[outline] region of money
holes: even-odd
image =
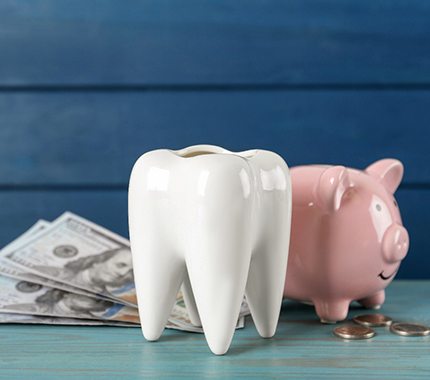
[[[166,328],[190,332],[200,333],[204,333],[203,328],[199,326],[190,325],[187,323],[182,323],[181,320],[178,320],[173,317],[170,317],[166,326]],[[237,322],[236,329],[240,329],[244,327],[245,325],[245,319],[244,317],[240,317]]]
[[[179,300],[175,305],[169,318],[166,327],[167,328],[175,329],[185,331],[200,333],[204,332],[202,327],[193,325],[190,320],[187,310],[184,307],[180,306],[181,300]],[[236,328],[237,329],[243,328],[245,323],[245,318],[240,315],[237,323]]]
[[[124,322],[95,320],[87,320],[75,318],[70,318],[52,317],[29,315],[22,314],[4,313],[0,313],[0,324],[10,323],[19,324],[34,324],[57,325],[71,325],[94,326],[104,326],[127,327],[139,327],[138,324]]]
[[[116,301],[107,297],[99,296],[93,293],[65,284],[30,273],[25,272],[21,268],[17,266],[12,263],[6,261],[0,257],[0,274],[4,276],[9,277],[20,280],[24,280],[45,286],[51,287],[78,294],[84,295],[88,297],[97,298],[97,299],[101,298],[112,301]]]
[[[137,310],[129,307],[102,300],[98,300],[84,296],[55,289],[24,281],[19,281],[0,276],[0,323],[75,325],[86,325],[97,326],[102,325],[130,327],[139,325]],[[202,327],[192,325],[187,312],[183,306],[183,299],[180,293],[177,302],[167,323],[166,328],[203,333]],[[237,329],[244,327],[244,316],[238,319]]]
[[[423,325],[414,323],[393,323],[390,328],[390,331],[398,335],[405,336],[426,336],[430,335],[430,327],[428,326]]]
[[[26,242],[32,236],[45,229],[51,224],[44,220],[40,220],[31,227],[19,237],[10,243],[0,251],[0,274],[5,276],[27,281],[75,293],[85,295],[89,297],[104,298],[108,300],[112,300],[110,298],[96,295],[96,294],[56,281],[39,276],[33,273],[29,273],[24,270],[10,261],[4,258],[7,254]]]
[[[25,281],[21,281],[5,277],[0,277],[0,312],[4,313],[25,314],[45,316],[71,318],[109,320],[125,322],[139,323],[139,317],[136,309],[127,306],[114,303],[106,300],[87,297],[83,295],[63,291],[59,289],[51,288]]]
[[[139,323],[132,269],[131,251],[127,240],[77,215],[67,212],[53,222],[39,221],[22,235],[0,251],[0,278],[0,316],[8,314],[13,317],[0,319],[0,323],[25,323],[70,324],[106,324],[118,326],[122,324]],[[203,333],[202,327],[191,324],[181,292],[165,327],[175,329]],[[244,327],[244,316],[249,314],[249,307],[244,299],[236,328]]]
[[[167,323],[166,328],[171,328],[186,331],[200,333],[204,332],[202,327],[193,325],[189,317],[185,304],[183,297],[182,291],[179,291],[177,295],[176,302]],[[244,300],[241,310],[237,324],[236,329],[244,328],[245,323],[245,315],[247,315],[249,309],[246,302]]]
[[[333,331],[334,335],[344,339],[351,340],[368,339],[374,337],[376,334],[374,330],[366,326],[348,325],[336,327]]]
[[[375,327],[388,326],[392,323],[392,319],[389,317],[382,314],[368,314],[364,315],[360,315],[353,318],[353,321],[358,324],[369,327]]]
[[[19,246],[8,251],[4,258],[27,272],[77,288],[135,307],[137,303],[136,298],[133,277],[131,252],[127,240],[112,232],[72,213],[65,213],[52,223],[41,231],[32,236]]]

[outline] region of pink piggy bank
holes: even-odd
[[[383,304],[385,297],[384,290],[398,271],[401,261],[407,254],[409,243],[408,231],[403,227],[397,203],[393,195],[400,183],[403,175],[403,165],[399,161],[392,159],[383,159],[372,164],[363,171],[341,166],[330,166],[316,165],[293,167],[291,172],[293,200],[291,241],[284,296],[288,298],[312,303],[321,321],[331,323],[345,319],[351,302],[355,300],[368,308],[378,308]]]

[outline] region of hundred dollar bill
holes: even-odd
[[[123,327],[140,327],[139,324],[123,322],[111,321],[93,320],[87,319],[69,318],[55,317],[41,316],[7,313],[0,313],[0,324],[32,324],[55,325],[60,325],[69,326],[73,325],[82,326],[100,326]],[[166,328],[179,330],[199,333],[203,333],[202,329],[197,327],[193,329],[186,325],[178,324],[172,321],[168,321]],[[239,321],[238,327],[243,327],[243,322]]]
[[[166,327],[167,328],[175,329],[190,332],[203,333],[203,328],[200,326],[196,326],[191,323],[189,316],[185,308],[181,307],[176,304],[173,309],[171,315],[168,320]],[[236,328],[237,329],[243,328],[245,324],[245,316],[240,316],[237,323]]]
[[[0,324],[34,324],[57,325],[70,325],[93,326],[103,326],[126,327],[139,327],[138,324],[122,322],[110,321],[94,320],[86,319],[70,318],[54,317],[40,316],[20,314],[6,313],[0,313]]]
[[[38,231],[35,225],[32,234],[26,234],[28,238],[7,249],[4,257],[9,266],[8,274],[12,274],[10,269],[13,265],[16,270],[21,269],[21,273],[15,273],[15,278],[23,278],[37,283],[76,293],[76,289],[80,289],[85,292],[92,292],[99,297],[103,297],[127,305],[136,307],[136,297],[133,278],[131,254],[127,240],[89,221],[74,214],[67,212],[50,224],[42,223],[42,229]],[[190,331],[202,332],[202,329],[191,324],[183,300],[180,293],[177,303],[173,309],[167,327]],[[245,299],[239,316],[238,327],[243,327],[244,316],[250,313]],[[24,270],[26,277],[21,276]],[[0,258],[0,273],[2,267]]]
[[[167,324],[166,323],[166,328],[190,332],[200,333],[204,332],[202,327],[194,326],[195,325],[190,325],[187,323],[183,323],[180,319],[170,318]],[[240,329],[244,327],[245,325],[245,317],[240,317],[237,322],[236,329]]]
[[[187,311],[183,297],[182,291],[179,291],[177,295],[176,302],[173,308],[167,324],[165,328],[171,328],[186,331],[192,332],[203,333],[203,330],[201,326],[196,326],[192,324]],[[241,310],[236,327],[236,329],[243,328],[245,324],[245,316],[250,313],[246,302],[244,301]]]
[[[115,302],[119,302],[111,298],[100,295],[66,284],[50,279],[42,277],[33,273],[30,273],[21,267],[4,258],[8,253],[16,249],[21,245],[25,244],[28,239],[47,228],[51,224],[44,220],[40,220],[31,227],[16,239],[10,243],[0,251],[0,274],[9,277],[17,279],[24,280],[42,285],[59,289],[69,292],[85,295],[89,297],[102,298]]]
[[[131,252],[127,240],[112,232],[72,213],[66,212],[48,226],[28,239],[22,244],[8,251],[4,258],[27,272],[93,293],[132,306],[137,306],[133,277]]]
[[[118,321],[125,322],[139,323],[139,317],[136,309],[124,305],[116,304],[107,300],[91,298],[79,294],[67,292],[57,289],[47,287],[37,284],[5,277],[0,277],[0,312],[44,316],[87,319],[97,319]]]
[[[0,274],[4,276],[13,278],[19,280],[23,280],[37,284],[54,288],[73,293],[78,294],[84,295],[88,297],[99,299],[104,299],[113,302],[117,302],[117,301],[107,297],[100,296],[96,294],[65,284],[49,279],[44,278],[39,276],[32,273],[28,273],[24,271],[19,267],[5,260],[0,257]],[[132,307],[136,308],[135,306]]]
[[[41,285],[0,276],[0,323],[26,323],[80,325],[112,325],[119,326],[133,324],[139,325],[139,319],[137,309],[100,299],[99,300],[81,295],[47,287]],[[192,325],[186,311],[182,306],[182,302],[180,298],[173,310],[168,322],[166,328],[202,333],[203,329]],[[238,327],[243,327],[243,318],[238,321]],[[91,320],[100,320],[98,324]]]

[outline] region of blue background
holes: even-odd
[[[430,278],[429,226],[430,222],[430,2],[424,0],[302,1],[161,0],[147,1],[20,0],[0,2],[0,245],[6,244],[39,218],[53,219],[65,210],[72,210],[127,237],[127,181],[133,161],[144,151],[161,147],[179,148],[196,143],[213,143],[235,151],[256,147],[278,151],[291,166],[310,163],[333,163],[362,168],[381,157],[396,157],[405,164],[405,178],[396,196],[412,241],[410,250],[397,278]]]

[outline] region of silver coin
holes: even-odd
[[[390,328],[390,331],[396,334],[403,336],[425,336],[430,335],[430,327],[424,325],[412,323],[393,323]]]
[[[367,339],[374,337],[376,334],[374,330],[366,326],[348,325],[336,327],[333,331],[334,335],[344,339],[352,340]]]
[[[353,321],[358,324],[369,327],[376,327],[387,326],[391,325],[392,321],[393,320],[389,317],[382,314],[367,314],[365,315],[360,315],[353,318]]]

